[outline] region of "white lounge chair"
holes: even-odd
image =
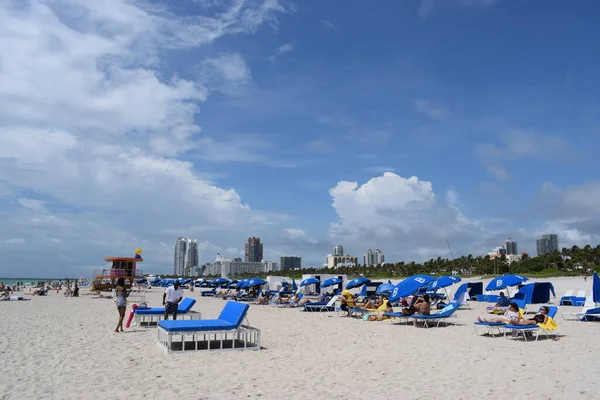
[[[588,311],[596,308],[596,304],[593,300],[593,296],[591,295],[586,297],[586,300],[583,306],[582,311],[573,313],[562,313],[563,320],[585,320],[590,317],[600,318],[600,313],[588,313]]]
[[[310,312],[318,312],[335,311],[335,303],[337,300],[339,296],[336,295],[331,298],[328,303],[324,305],[322,304],[312,305],[308,303],[304,305],[304,307],[303,311]]]

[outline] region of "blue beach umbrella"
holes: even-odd
[[[400,299],[414,294],[421,288],[428,285],[436,279],[432,276],[426,275],[414,275],[402,281],[394,287],[390,296],[389,301],[394,302]]]
[[[597,273],[598,272],[594,272],[593,279],[593,286],[592,290],[593,294],[593,301],[596,303],[600,303],[600,278]]]
[[[390,283],[383,283],[377,287],[376,294],[383,294],[387,293],[389,294],[394,288],[396,286]]]
[[[298,287],[295,281],[295,279],[292,279],[292,291],[295,292],[298,290]]]
[[[328,287],[340,284],[341,283],[343,283],[343,280],[339,278],[335,277],[333,278],[331,278],[324,281],[321,286],[324,287]]]
[[[370,282],[370,279],[362,277],[360,277],[352,280],[346,285],[346,289],[351,289],[359,287],[364,285],[365,284]]]
[[[504,289],[508,287],[516,286],[528,280],[528,278],[519,275],[509,274],[492,279],[486,287],[485,291],[493,291],[500,290]]]
[[[321,281],[313,277],[310,278],[304,279],[300,284],[299,286],[301,287],[318,283]]]
[[[268,283],[268,282],[261,278],[250,278],[252,279],[248,279],[242,286],[242,288],[247,288],[261,286]]]
[[[229,280],[225,278],[217,278],[209,283],[209,285],[213,286],[228,284],[229,282]]]
[[[461,281],[461,278],[456,276],[442,276],[431,283],[430,288],[433,290],[441,289],[452,285]]]
[[[244,279],[240,280],[240,281],[236,283],[235,288],[238,289],[242,288],[243,286],[249,279]]]
[[[139,278],[141,279],[137,279],[136,282],[138,284],[140,284],[147,283],[147,279],[145,278]]]

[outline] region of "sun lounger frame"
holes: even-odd
[[[159,326],[157,332],[158,340],[158,344],[167,354],[182,353],[188,351],[203,351],[203,349],[199,349],[199,344],[206,344],[206,351],[229,350],[260,350],[261,331],[248,325],[242,324],[237,329],[223,330],[207,330],[170,332],[164,329]],[[181,343],[181,350],[173,350],[173,343]],[[223,344],[228,341],[233,341],[231,348],[224,347]],[[213,342],[218,342],[218,347],[210,347]],[[193,348],[186,348],[186,344],[193,343]],[[236,347],[237,342],[241,342],[244,346]],[[191,337],[191,341],[187,339]],[[181,340],[173,340],[178,338]]]
[[[159,321],[164,320],[164,314],[140,314],[134,313],[134,323],[139,327],[154,327]],[[201,312],[193,311],[191,310],[186,313],[178,312],[177,315],[178,320],[186,320],[184,319],[193,320],[201,320],[202,316]]]
[[[493,323],[485,324],[481,323],[483,324],[473,324],[475,332],[478,336],[481,336],[486,334],[490,335],[495,336],[495,334],[494,330],[497,330],[497,334],[499,335],[503,335],[503,331],[502,329],[505,324],[506,326],[506,323]],[[481,335],[477,329],[478,325],[480,327],[487,328],[487,332],[482,334]]]

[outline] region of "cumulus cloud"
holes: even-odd
[[[455,192],[448,193],[448,205],[438,202],[431,182],[420,180],[416,177],[405,178],[391,172],[385,172],[382,176],[376,177],[359,186],[357,182],[340,182],[330,190],[332,205],[339,219],[330,225],[330,236],[333,242],[343,243],[361,252],[368,247],[378,247],[394,258],[409,260],[447,255],[446,239],[452,241],[454,246],[467,252],[480,246],[487,235],[476,222],[466,218],[454,204],[458,198]]]
[[[1,241],[16,244],[21,237],[36,251],[7,253],[9,262],[34,265],[54,264],[57,270],[41,270],[37,273],[78,274],[82,265],[97,265],[105,255],[129,255],[135,247],[145,248],[146,269],[168,271],[172,262],[172,238],[159,232],[166,228],[184,235],[190,225],[203,227],[215,244],[202,242],[205,253],[221,248],[233,238],[243,243],[243,231],[252,225],[260,235],[262,226],[287,220],[286,216],[263,213],[246,205],[234,189],[217,187],[197,173],[193,164],[184,160],[183,154],[205,144],[217,146],[209,137],[198,138],[201,129],[197,121],[198,104],[205,101],[213,90],[231,94],[251,81],[250,69],[238,52],[226,52],[214,57],[197,61],[201,77],[184,76],[170,72],[164,53],[210,44],[227,35],[252,34],[265,24],[276,28],[278,12],[287,11],[274,0],[233,2],[213,14],[179,17],[166,8],[144,2],[120,0],[102,3],[79,0],[0,2],[0,57],[3,61],[0,70],[0,192]]]

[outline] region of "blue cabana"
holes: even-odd
[[[551,293],[553,297],[556,297],[553,285],[549,282],[535,282],[529,284],[523,285],[519,290],[512,298],[525,300],[527,304],[545,304],[549,302]]]

